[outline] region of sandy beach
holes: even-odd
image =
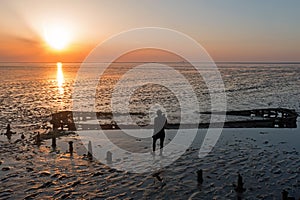
[[[0,199],[59,199],[63,198],[78,199],[234,199],[238,196],[233,186],[237,181],[237,173],[241,174],[246,190],[242,195],[242,199],[280,199],[282,190],[288,191],[290,196],[300,198],[300,159],[299,155],[300,149],[297,143],[300,139],[298,122],[298,128],[294,129],[224,129],[217,144],[209,155],[201,159],[198,158],[198,151],[207,129],[199,129],[194,142],[180,158],[170,165],[150,173],[133,173],[116,169],[108,166],[96,160],[91,161],[86,157],[87,151],[83,145],[88,139],[77,133],[62,137],[57,140],[57,147],[54,152],[51,146],[51,140],[44,141],[40,147],[28,142],[19,140],[20,134],[13,135],[11,144],[5,136],[1,134]],[[105,131],[117,145],[126,145],[136,149],[141,148],[149,152],[150,158],[151,140],[147,138],[133,141],[122,138],[119,130],[107,130]],[[203,169],[203,183],[198,185],[196,171]],[[68,141],[74,141],[74,152],[72,156],[68,153]],[[167,130],[167,140],[169,140],[176,134],[176,130]],[[112,158],[112,166],[117,166],[126,160],[116,160]],[[158,155],[153,158],[153,162],[163,162]]]

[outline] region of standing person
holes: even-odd
[[[162,152],[162,150],[165,137],[165,128],[167,124],[167,119],[164,114],[163,116],[161,110],[157,110],[157,117],[155,117],[154,122],[154,133],[152,137],[153,139],[153,153],[155,152],[156,146],[156,142],[159,138],[160,140],[160,148],[161,150],[160,155]]]

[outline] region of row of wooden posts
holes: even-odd
[[[238,176],[237,185],[234,184],[235,190],[238,193],[236,194],[241,194],[245,192],[247,190],[244,188],[244,184],[242,176],[238,173]],[[93,142],[89,141],[88,146],[87,158],[90,160],[93,160],[93,156],[92,143]],[[201,169],[196,172],[198,184],[202,184],[204,180],[203,177],[203,170]],[[282,193],[282,200],[289,200],[296,199],[292,197],[288,197],[288,192],[285,190],[283,190]],[[111,164],[112,162],[112,154],[109,150],[106,155],[106,159],[108,164]],[[73,141],[70,141],[68,142],[69,146],[69,152],[72,157],[74,150],[73,145]],[[54,135],[52,138],[52,143],[51,145],[54,150],[56,147],[56,138]],[[41,140],[40,138],[40,134],[38,133],[37,137],[36,135],[37,144],[40,145]],[[239,197],[238,195],[238,199],[241,199],[240,195]]]
[[[93,156],[92,143],[93,142],[89,141],[88,146],[87,158],[90,160],[93,160]],[[106,159],[108,164],[111,164],[112,162],[112,154],[109,150],[106,155],[107,155]],[[73,141],[70,141],[68,142],[69,146],[69,152],[72,157],[74,150],[73,145]],[[52,145],[51,145],[54,150],[56,147],[56,137],[52,137]]]
[[[93,158],[92,143],[90,140],[88,144],[88,148],[87,157],[90,159],[88,160],[93,160]],[[35,138],[35,144],[39,146],[41,145],[41,141],[42,141],[40,133],[38,132]],[[106,159],[108,164],[112,163],[112,153],[109,151],[108,150]],[[73,145],[73,141],[70,141],[68,142],[69,146],[69,151],[70,155],[73,155],[74,149]],[[54,134],[52,137],[52,141],[51,145],[53,149],[56,149],[56,138]]]

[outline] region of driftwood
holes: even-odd
[[[166,129],[170,129],[187,128],[185,129],[194,128],[223,127],[226,128],[296,128],[297,124],[296,122],[298,117],[297,113],[293,110],[282,108],[269,108],[265,109],[261,109],[247,110],[238,111],[216,112],[203,112],[199,114],[205,114],[230,115],[248,117],[247,119],[238,121],[226,121],[223,125],[223,123],[208,124],[210,123],[190,124],[168,124]],[[69,131],[73,131],[77,130],[75,123],[80,126],[82,130],[91,129],[121,129],[113,120],[110,124],[93,124],[88,122],[92,120],[96,121],[100,119],[112,119],[112,113],[103,113],[99,112],[95,113],[89,112],[81,112],[63,111],[56,113],[52,114],[52,119],[50,122],[53,126],[53,130],[56,131],[67,129]],[[121,128],[124,129],[129,129],[136,128],[136,125],[122,125]],[[143,125],[139,128],[153,128],[153,125]],[[131,115],[145,115],[142,113],[131,113]]]
[[[227,111],[226,113],[222,112],[213,112],[215,114],[222,114],[240,116],[249,117],[249,119],[242,121],[234,121],[226,122],[224,125],[225,128],[295,128],[297,127],[297,123],[296,123],[298,115],[294,110],[287,109],[283,108],[268,108],[266,109],[243,110],[241,111]],[[200,114],[212,114],[212,112],[211,112],[204,112]]]

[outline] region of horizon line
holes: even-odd
[[[217,63],[242,64],[300,64],[300,61],[216,61],[213,63]],[[56,61],[0,61],[0,63],[59,63],[57,62],[66,63],[84,63],[84,62],[76,61],[63,61],[65,62],[60,61],[54,62]],[[123,61],[121,62],[111,62],[113,63],[189,63],[185,61]],[[111,63],[109,62],[85,62],[86,63]],[[210,62],[204,62],[199,61],[195,62],[192,63],[212,63]]]

